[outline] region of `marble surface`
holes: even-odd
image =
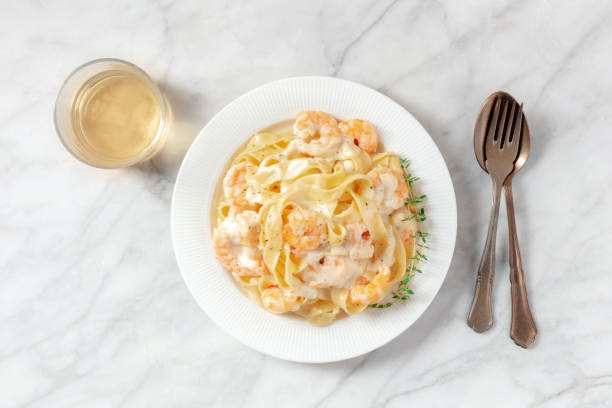
[[[236,406],[399,407],[411,406],[612,407],[612,261],[608,253],[612,234],[612,159],[612,51],[612,3],[597,1],[302,1],[186,1],[78,2],[73,1],[0,2],[0,383],[0,407]],[[459,223],[457,245],[450,272],[436,300],[413,327],[386,346],[367,355],[339,363],[307,365],[279,361],[246,348],[215,327],[195,303],[181,279],[170,242],[169,215],[172,188],[181,158],[200,128],[225,104],[253,87],[280,78],[307,74],[331,75],[364,83],[392,97],[415,115],[429,131],[448,162],[457,194]],[[105,55],[127,59],[143,67],[162,85],[176,116],[168,145],[153,161],[122,171],[97,170],[79,163],[62,149],[51,122],[54,99],[64,77],[78,64]],[[505,209],[501,211],[495,289],[495,326],[485,334],[475,334],[465,324],[488,218],[491,186],[473,157],[471,137],[474,120],[483,98],[496,89],[505,89],[524,102],[532,133],[532,155],[514,183],[518,225],[531,301],[541,335],[531,350],[518,349],[509,338],[510,307]]]

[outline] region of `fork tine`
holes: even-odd
[[[513,127],[516,123],[515,111],[516,103],[513,101],[508,101],[507,103],[512,105],[508,119],[507,125],[499,148],[503,148],[505,145],[509,143],[512,133]]]
[[[523,114],[522,111],[522,102],[519,107],[516,119],[514,121],[514,131],[512,135],[512,141],[509,145],[510,153],[513,157],[514,161],[516,159],[521,141],[522,135]]]
[[[486,141],[495,142],[495,135],[497,130],[499,114],[501,99],[500,97],[496,98],[494,102],[494,106],[493,117],[490,123],[489,128],[487,134]]]
[[[517,118],[515,121],[514,131],[512,135],[511,134],[512,139],[511,139],[513,143],[516,139],[517,144],[520,143],[522,132],[523,113],[522,112],[523,105],[522,102],[519,106],[518,115],[517,113]]]
[[[504,103],[504,107],[502,112],[502,116],[498,123],[495,141],[497,146],[501,146],[502,140],[504,133],[504,126],[506,122],[507,113],[508,109],[508,105],[511,101],[502,101],[506,103]]]

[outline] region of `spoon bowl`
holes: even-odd
[[[478,163],[483,170],[488,173],[486,166],[486,162],[485,141],[488,127],[495,101],[498,98],[508,100],[518,105],[518,102],[509,94],[505,92],[499,91],[490,95],[485,101],[481,109],[476,122],[474,133],[474,151]],[[530,133],[526,117],[524,117],[522,123],[522,133],[518,155],[514,163],[514,168],[512,172],[507,178],[510,179],[521,169],[526,161],[530,151]]]

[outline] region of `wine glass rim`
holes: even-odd
[[[163,136],[168,118],[168,108],[162,93],[158,86],[146,72],[136,65],[128,61],[116,58],[106,57],[88,61],[78,66],[69,73],[60,86],[56,99],[54,107],[54,126],[59,139],[68,152],[74,157],[85,164],[98,168],[105,169],[116,169],[128,167],[138,163],[148,156],[156,146],[159,140]],[[71,79],[79,72],[87,67],[102,63],[115,63],[125,65],[133,69],[143,76],[144,80],[152,87],[160,109],[160,119],[156,134],[149,145],[136,157],[129,161],[115,165],[102,165],[88,161],[84,157],[80,157],[67,143],[62,135],[58,122],[59,99],[64,89]]]

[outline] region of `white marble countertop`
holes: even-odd
[[[612,3],[595,1],[319,1],[189,1],[78,2],[37,1],[0,3],[0,282],[0,407],[235,406],[405,407],[409,406],[592,407],[612,406],[612,268],[609,245],[612,240],[612,138]],[[199,129],[224,105],[252,87],[280,78],[307,74],[332,75],[364,83],[390,96],[411,111],[429,131],[448,162],[457,194],[459,225],[456,250],[450,272],[437,298],[416,324],[386,347],[340,364],[305,365],[279,361],[246,348],[213,325],[195,303],[179,275],[170,240],[169,211],[172,188],[180,161]],[[96,170],[77,162],[62,148],[53,129],[52,108],[60,83],[76,65],[101,56],[124,58],[141,66],[161,84],[176,114],[168,146],[149,163],[121,171]],[[475,334],[465,324],[489,213],[490,185],[472,155],[472,129],[478,108],[489,92],[505,89],[524,102],[532,134],[532,155],[515,182],[518,227],[532,305],[541,335],[531,350],[518,349],[509,338],[510,306],[505,208],[501,211],[495,289],[495,326],[485,334]]]

